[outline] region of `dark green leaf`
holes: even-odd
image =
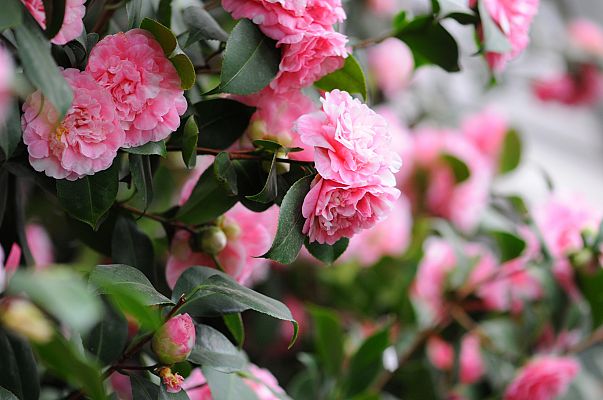
[[[0,148],[4,153],[6,159],[10,158],[21,140],[21,134],[20,112],[18,102],[13,100],[10,104],[7,110],[8,111],[7,120],[3,125],[0,125]]]
[[[134,374],[130,376],[131,387],[132,389],[132,396],[133,400],[154,400],[158,398],[160,390],[159,386],[156,385],[147,379],[143,377]]]
[[[184,127],[182,139],[182,154],[183,160],[188,169],[194,168],[196,164],[197,155],[196,150],[199,137],[199,129],[196,123],[195,118],[192,114],[186,122]]]
[[[492,231],[490,233],[493,238],[496,242],[500,251],[501,262],[506,262],[514,259],[520,256],[523,252],[525,250],[526,244],[524,240],[517,236],[508,232],[500,231]]]
[[[184,53],[178,53],[170,58],[171,63],[173,64],[180,78],[181,82],[181,89],[186,90],[190,89],[194,86],[196,79],[196,74],[195,69],[191,61],[188,56]]]
[[[212,39],[224,42],[228,41],[228,35],[208,12],[200,6],[193,6],[183,9],[183,18],[186,24],[191,28],[189,31],[189,36],[185,45],[187,47],[201,39]]]
[[[211,391],[213,400],[259,400],[252,389],[238,376],[235,374],[226,374],[205,366],[202,369],[203,374],[206,378]]]
[[[97,323],[101,317],[102,311],[102,306],[98,298],[86,286],[79,275],[68,269],[55,268],[39,271],[25,270],[21,269],[12,277],[8,289],[10,293],[17,294],[26,293],[30,299],[42,308],[46,310],[68,326],[79,332],[85,332]]]
[[[327,264],[333,264],[344,252],[346,250],[349,243],[349,238],[342,238],[332,245],[324,244],[320,244],[316,242],[311,243],[310,244],[306,238],[305,245],[306,249],[316,258],[321,261]]]
[[[216,157],[214,163],[214,173],[216,178],[228,192],[233,195],[238,195],[237,182],[237,176],[235,168],[232,161],[230,159],[228,152],[220,152]]]
[[[200,147],[207,147],[215,149],[225,149],[229,147],[237,140],[241,137],[247,128],[251,116],[255,110],[253,107],[249,107],[239,102],[228,99],[212,99],[199,102],[194,105],[200,132],[199,141]]]
[[[590,306],[593,326],[594,330],[603,325],[603,269],[598,269],[595,273],[591,273],[581,270],[578,274],[578,284],[580,291]]]
[[[0,364],[0,387],[7,389],[14,394],[17,398],[27,400],[37,400],[39,397],[39,380],[37,367],[37,363],[32,352],[30,345],[23,339],[12,335],[0,329],[0,354],[2,354],[2,361]],[[0,392],[0,399],[3,397]]]
[[[350,397],[360,393],[369,387],[383,368],[383,364],[382,360],[384,351],[389,345],[389,329],[382,329],[365,340],[360,347],[352,357],[349,365],[345,384],[347,396]]]
[[[248,199],[246,196],[257,194],[265,186],[267,174],[263,167],[263,163],[256,160],[233,160],[232,162],[235,168],[237,177],[237,188],[239,201],[247,208],[255,212],[261,212],[267,210],[273,204],[269,203],[261,203]]]
[[[446,162],[451,169],[453,173],[455,180],[457,184],[461,183],[469,179],[471,173],[470,172],[469,168],[466,163],[457,157],[453,155],[449,154],[443,154],[441,157],[444,162]]]
[[[261,191],[256,194],[252,195],[246,196],[247,199],[257,202],[265,204],[274,202],[278,194],[277,177],[276,164],[276,160],[278,153],[274,152],[270,167],[269,172],[264,185]]]
[[[228,314],[223,316],[223,320],[225,324],[229,331],[232,335],[239,346],[239,348],[243,346],[245,338],[245,333],[244,324],[240,313],[236,313],[232,314]]]
[[[129,165],[133,183],[136,189],[136,195],[135,199],[141,203],[144,210],[148,208],[153,199],[153,177],[151,167],[150,158],[151,157],[137,154],[129,154]]]
[[[104,317],[101,322],[94,327],[86,339],[84,344],[87,350],[98,358],[103,364],[107,365],[116,361],[121,355],[125,347],[128,337],[128,323],[125,317],[113,307],[105,303],[105,312]]]
[[[504,33],[500,29],[487,10],[484,2],[478,2],[478,7],[483,35],[483,40],[484,50],[488,52],[502,53],[506,53],[512,50],[511,44]]]
[[[46,99],[48,99],[56,109],[60,117],[66,114],[70,107],[73,97],[72,91],[53,59],[50,52],[50,48],[47,41],[36,22],[28,13],[24,13],[24,24],[17,26],[14,30],[15,37],[17,44],[17,51],[26,75],[33,85],[42,92]]]
[[[308,308],[313,321],[315,332],[315,341],[316,351],[327,372],[332,376],[338,376],[341,370],[344,354],[343,344],[344,340],[343,330],[339,319],[335,312],[322,307],[312,306]]]
[[[200,324],[196,326],[196,340],[195,345],[191,353],[188,357],[188,361],[207,367],[213,368],[222,372],[229,373],[236,371],[240,371],[245,365],[245,360],[238,350],[222,333],[207,325]]]
[[[280,60],[280,52],[276,47],[276,42],[265,36],[256,25],[246,19],[241,19],[232,31],[226,45],[221,73],[221,81],[219,90],[223,92],[244,95],[251,94],[259,91],[269,84],[278,72]]]
[[[327,75],[315,83],[315,86],[323,90],[328,91],[335,89],[339,89],[354,94],[358,94],[362,95],[363,99],[367,100],[367,93],[366,78],[360,65],[353,55],[348,55],[344,65],[342,68]]]
[[[3,222],[7,206],[8,201],[9,185],[9,172],[5,169],[0,169],[0,228]]]
[[[301,211],[303,202],[307,193],[310,189],[310,184],[313,178],[312,176],[307,176],[296,182],[289,190],[281,203],[277,232],[276,236],[269,251],[261,257],[270,259],[285,264],[290,264],[295,260],[304,242],[305,235],[301,232],[305,221]]]
[[[0,386],[0,400],[19,400],[13,393],[4,388]]]
[[[66,4],[66,0],[43,0],[44,9],[45,15],[45,25],[46,23],[45,33],[47,38],[52,39],[60,30],[63,24],[64,19],[65,15]]]
[[[160,0],[158,7],[157,12],[158,21],[162,24],[168,28],[170,28],[171,24],[172,10],[172,0]]]
[[[140,28],[146,30],[152,34],[162,47],[164,54],[168,57],[173,53],[177,45],[177,41],[175,36],[170,29],[165,26],[157,21],[149,18],[144,18],[140,24]]]
[[[118,166],[119,162],[115,161],[109,169],[97,173],[91,176],[87,176],[74,181],[62,180],[57,180],[56,184],[58,197],[61,204],[66,211],[73,217],[90,225],[93,229],[97,229],[103,215],[110,209],[114,202],[118,191]]]
[[[0,33],[6,29],[15,27],[19,26],[22,22],[22,6],[19,0],[5,0],[2,5],[3,6],[2,13],[0,13]]]
[[[286,153],[303,151],[303,149],[299,147],[292,148],[286,147],[279,143],[275,141],[263,139],[252,140],[254,147],[270,152],[284,151]]]
[[[521,163],[522,145],[518,132],[514,130],[509,130],[504,139],[499,164],[499,172],[504,174],[513,171]]]
[[[135,267],[141,271],[147,271],[147,275],[152,276],[154,257],[154,252],[152,243],[148,236],[139,230],[135,222],[130,218],[121,215],[117,219],[113,233],[112,244],[112,261],[117,264],[123,264]]]
[[[167,157],[167,152],[165,144],[165,141],[158,141],[156,142],[149,142],[143,145],[137,147],[127,148],[122,149],[127,152],[132,154],[147,155],[158,155],[162,157]]]

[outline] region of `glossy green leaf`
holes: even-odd
[[[111,364],[119,359],[125,347],[128,337],[128,322],[122,314],[109,304],[105,304],[105,311],[103,319],[94,327],[84,341],[84,346],[89,352],[97,357],[104,364]]]
[[[228,40],[224,51],[219,90],[223,92],[244,95],[255,93],[267,86],[277,74],[280,61],[280,52],[276,47],[275,41],[265,36],[256,25],[246,19],[241,19],[232,31]]]
[[[158,5],[157,12],[158,22],[170,29],[171,24],[172,12],[172,0],[160,0]]]
[[[270,167],[269,172],[264,185],[261,191],[253,195],[246,196],[247,199],[257,202],[265,204],[274,202],[278,194],[277,177],[278,177],[276,167],[276,160],[278,153],[274,152]]]
[[[188,169],[194,168],[196,164],[197,155],[196,150],[199,137],[199,129],[195,121],[195,117],[191,115],[187,120],[184,127],[182,139],[182,154],[183,160]]]
[[[283,199],[280,209],[277,233],[275,238],[269,251],[262,256],[284,264],[289,264],[295,261],[305,239],[305,235],[301,232],[305,221],[301,211],[303,202],[307,193],[310,189],[310,184],[313,177],[307,176],[296,182],[289,190]]]
[[[237,180],[237,176],[234,164],[231,160],[228,152],[220,152],[216,157],[214,163],[214,173],[216,178],[228,192],[233,195],[238,195]]]
[[[24,293],[41,308],[47,311],[71,328],[79,332],[85,332],[97,323],[101,317],[102,311],[102,305],[97,297],[88,288],[80,276],[71,270],[58,267],[41,271],[19,270],[11,279],[8,289],[11,294],[19,294]]]
[[[337,89],[349,92],[351,94],[358,94],[362,95],[363,99],[367,100],[367,90],[366,79],[362,68],[354,56],[350,54],[346,59],[344,66],[340,69],[329,74],[313,84],[320,89],[327,91]]]
[[[225,43],[228,39],[228,35],[210,14],[203,8],[199,6],[193,6],[183,9],[183,18],[186,24],[190,27],[189,36],[184,47],[187,47],[196,42],[202,39],[209,39],[218,40]]]
[[[11,101],[7,109],[7,113],[8,113],[6,122],[0,126],[0,150],[4,153],[5,159],[9,159],[13,154],[21,140],[22,133],[21,129],[19,105],[17,101]]]
[[[175,36],[170,29],[157,21],[149,18],[144,18],[140,24],[140,28],[146,30],[152,34],[162,47],[164,54],[168,57],[173,53],[177,45],[177,41]]]
[[[200,324],[196,326],[196,340],[195,345],[187,360],[196,364],[212,368],[222,372],[229,373],[239,371],[244,368],[246,361],[237,348],[221,333],[215,329],[207,325]]]
[[[593,328],[596,329],[603,325],[603,269],[599,269],[593,273],[586,271],[580,271],[577,275],[577,279],[580,292],[584,297],[590,306]]]
[[[449,154],[443,154],[441,157],[444,162],[448,164],[452,171],[457,184],[461,183],[465,181],[469,178],[471,174],[469,168],[465,162],[457,157],[453,155]]]
[[[172,64],[173,64],[180,78],[181,82],[181,87],[183,90],[187,90],[191,89],[194,85],[196,81],[196,72],[194,66],[188,56],[184,53],[179,53],[169,58]]]
[[[312,318],[314,326],[316,351],[327,373],[333,376],[338,376],[340,373],[344,355],[343,342],[344,344],[344,336],[341,322],[335,312],[318,306],[310,306],[308,310]]]
[[[151,167],[150,157],[137,154],[129,154],[129,165],[133,184],[136,189],[136,195],[134,198],[136,202],[141,202],[143,210],[146,210],[152,202],[154,194],[153,185],[153,175]]]
[[[235,374],[227,374],[216,370],[212,368],[203,366],[202,369],[203,374],[206,378],[211,391],[213,400],[259,400],[254,392],[240,377]]]
[[[228,314],[223,316],[223,320],[226,326],[240,348],[243,346],[245,338],[245,330],[243,321],[242,317],[240,313],[236,313],[232,314]]]
[[[327,264],[333,264],[345,251],[349,243],[349,238],[342,238],[332,245],[324,244],[320,244],[316,242],[310,243],[306,238],[305,245],[306,249],[317,259]]]
[[[509,130],[504,139],[501,154],[499,161],[499,172],[503,174],[515,170],[521,162],[522,150],[522,144],[521,139],[517,131],[513,130]]]
[[[45,30],[45,34],[47,38],[52,39],[60,30],[63,24],[66,8],[66,0],[43,0],[43,3],[45,15],[45,22],[46,26]]]
[[[97,229],[102,218],[106,212],[110,209],[114,202],[118,191],[118,166],[119,162],[114,161],[113,165],[106,170],[97,173],[91,176],[86,176],[75,181],[61,180],[56,181],[57,194],[60,202],[64,209],[73,217],[90,225],[93,229]]]
[[[247,128],[250,119],[255,110],[253,107],[249,107],[239,102],[229,99],[223,99],[219,98],[198,102],[194,106],[200,133],[199,140],[199,146],[217,149],[225,149],[229,147],[242,136]]]
[[[14,394],[18,399],[29,400],[38,400],[40,390],[37,363],[29,343],[24,339],[13,335],[0,328],[0,354],[2,354],[2,362],[0,362],[0,389],[4,388]],[[4,394],[0,393],[0,399],[2,399]]]
[[[490,234],[497,244],[500,252],[501,262],[506,262],[514,259],[518,257],[522,254],[526,247],[525,241],[516,235],[512,234],[508,232],[500,231],[491,231]]]
[[[137,224],[130,218],[122,215],[118,217],[114,228],[112,240],[112,261],[117,264],[123,264],[135,267],[141,271],[146,271],[148,276],[152,276],[154,257],[153,245],[149,237],[138,229]]]
[[[0,386],[0,400],[19,400],[13,393],[4,388]]]
[[[46,99],[49,100],[61,116],[65,115],[69,109],[73,98],[73,94],[71,89],[58,68],[50,53],[50,48],[47,40],[42,33],[38,25],[28,13],[24,13],[24,24],[17,26],[14,30],[15,37],[17,44],[17,51],[26,75],[33,85],[42,92]]]
[[[143,10],[143,0],[130,0],[126,2],[126,7],[128,18],[128,25],[130,29],[140,27],[143,18],[142,14]]]
[[[22,10],[22,6],[19,0],[5,0],[2,5],[3,7],[2,13],[0,13],[0,33],[6,29],[18,26],[22,24],[23,17]]]
[[[134,374],[130,376],[131,387],[132,389],[132,396],[133,400],[154,400],[158,398],[160,392],[160,388],[149,380]]]
[[[149,142],[143,145],[137,147],[127,148],[122,149],[127,152],[132,154],[147,155],[158,155],[162,157],[167,157],[167,151],[165,141],[159,141],[155,142]]]
[[[370,386],[383,368],[383,353],[389,345],[389,329],[382,329],[365,340],[360,347],[352,357],[349,364],[345,384],[347,397],[351,397],[360,393]]]

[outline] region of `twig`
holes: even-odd
[[[165,224],[173,226],[177,228],[186,230],[192,233],[196,233],[194,229],[187,225],[183,223],[165,218],[156,214],[145,212],[147,211],[140,210],[125,204],[121,203],[117,205],[123,209],[137,215]]]
[[[366,39],[359,42],[358,42],[351,47],[354,49],[360,49],[368,47],[372,45],[377,44],[392,36],[393,36],[394,32],[390,31],[380,36]]]
[[[242,151],[228,151],[231,160],[247,160],[270,161],[272,160],[272,158],[268,159],[258,155],[249,153],[256,150],[244,150]],[[310,161],[305,161],[285,158],[281,158],[277,157],[275,161],[280,163],[284,163],[300,165],[305,165],[312,166],[314,163]],[[198,155],[217,155],[225,151],[224,150],[214,149],[202,147],[197,147],[196,151]],[[178,147],[174,146],[168,146],[166,151],[182,151],[182,149]]]

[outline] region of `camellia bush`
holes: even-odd
[[[485,91],[514,79],[504,73],[529,46],[531,26],[540,6],[538,0],[432,0],[419,7],[402,7],[394,1],[288,0],[154,0],[2,0],[0,15],[0,396],[1,400],[76,399],[306,400],[483,399],[526,400],[601,399],[603,322],[602,213],[576,197],[560,195],[552,189],[545,202],[533,205],[518,195],[497,190],[498,178],[514,173],[522,160],[522,136],[505,117],[488,107],[457,114],[453,101],[436,93],[399,99],[425,71],[452,76],[473,62],[481,67],[472,79]],[[603,33],[595,23],[577,19],[564,30],[564,69],[555,74],[533,76],[526,86],[540,102],[585,107],[597,103],[602,92]],[[471,38],[468,52],[461,31]]]

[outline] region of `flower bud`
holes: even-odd
[[[223,230],[219,227],[215,226],[212,226],[207,228],[200,232],[198,240],[199,240],[199,247],[201,251],[207,254],[212,255],[216,255],[220,252],[226,247],[227,243],[227,237]]]
[[[4,326],[12,331],[25,337],[33,342],[40,343],[45,343],[51,340],[54,332],[51,322],[36,306],[29,301],[24,299],[13,298],[5,300],[0,307],[0,320]]]
[[[173,373],[169,367],[164,367],[159,370],[159,374],[162,379],[163,384],[166,386],[167,392],[172,393],[177,393],[181,390],[184,379],[181,375],[177,373]]]
[[[155,332],[152,341],[152,348],[161,363],[169,365],[180,362],[185,361],[188,356],[191,352],[195,342],[195,327],[191,317],[187,314],[179,314],[169,320]]]

